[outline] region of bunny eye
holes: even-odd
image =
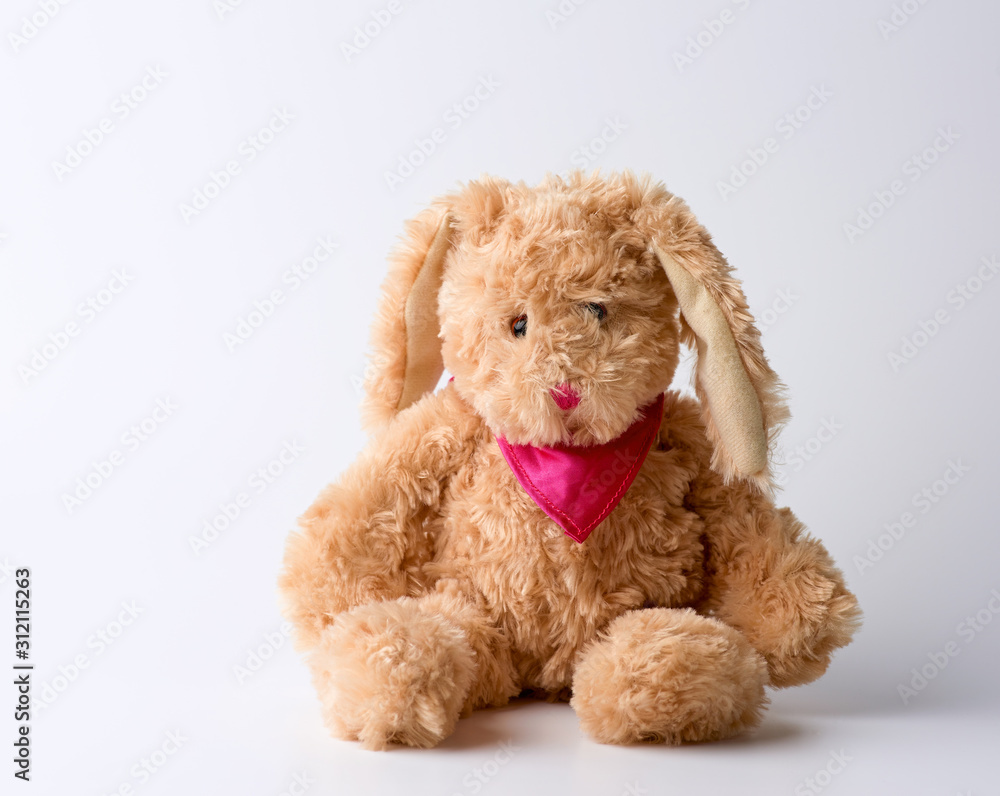
[[[596,316],[599,321],[603,321],[607,315],[607,310],[604,304],[595,302],[586,304],[586,308]]]
[[[513,335],[519,338],[525,336],[527,328],[527,315],[523,314],[514,319],[511,323],[511,330]]]

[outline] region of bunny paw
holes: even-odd
[[[452,732],[462,710],[476,670],[475,656],[462,630],[443,617],[421,612],[412,598],[362,605],[340,616],[325,631],[310,657],[313,679],[321,699],[325,724],[335,737],[358,741],[368,749],[383,749],[394,743],[418,747],[433,747]]]
[[[694,611],[656,608],[633,611],[613,621],[602,638],[583,650],[575,670],[571,704],[578,713],[583,729],[598,742],[623,744],[641,741],[654,741],[672,744],[724,739],[758,724],[767,701],[763,690],[768,676],[765,662],[740,633],[718,621],[698,615]]]

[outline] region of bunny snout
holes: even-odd
[[[580,397],[577,391],[568,383],[564,383],[550,389],[550,394],[559,408],[563,410],[570,410],[576,407],[580,402]]]

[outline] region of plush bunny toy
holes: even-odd
[[[764,357],[745,298],[724,259],[683,201],[647,178],[575,174],[549,178],[536,188],[486,177],[438,201],[412,221],[394,258],[373,332],[374,359],[366,384],[366,418],[373,438],[354,465],[320,495],[289,540],[280,585],[299,648],[306,652],[327,725],[334,736],[379,749],[393,743],[432,747],[452,732],[459,717],[481,707],[502,705],[525,691],[569,700],[587,733],[602,743],[723,739],[760,723],[766,688],[804,684],[823,674],[834,650],[848,643],[860,619],[856,601],[822,544],[808,535],[791,511],[771,503],[769,452],[775,429],[786,418],[780,383]],[[696,400],[669,390],[682,342],[697,349]],[[444,367],[454,379],[434,393]]]

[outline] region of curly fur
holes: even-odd
[[[600,638],[583,649],[574,671],[572,705],[579,715],[583,728],[597,740],[606,743],[656,741],[677,744],[688,741],[721,740],[758,725],[766,702],[767,664],[741,633],[717,620],[702,616],[689,609],[651,608],[628,613],[614,620]]]
[[[860,620],[856,602],[824,548],[768,496],[769,472],[739,473],[719,434],[700,383],[697,401],[668,391],[682,344],[693,339],[653,244],[677,260],[719,306],[758,401],[768,442],[785,416],[780,383],[766,361],[739,283],[685,204],[656,183],[627,174],[609,178],[579,174],[550,178],[536,188],[486,177],[438,201],[409,226],[407,240],[394,257],[375,327],[365,413],[373,438],[356,463],[320,495],[289,540],[280,586],[299,648],[306,651],[330,732],[377,749],[391,743],[431,746],[452,731],[460,714],[528,692],[571,696],[585,730],[600,742],[699,741],[728,737],[758,723],[766,700],[763,688],[803,684],[823,674],[834,650],[848,643]],[[636,419],[638,409],[665,391],[667,396],[659,439],[622,502],[582,546],[570,540],[523,492],[501,455],[494,437],[534,445],[600,443],[616,438]],[[409,403],[407,352],[416,283],[439,233],[448,236],[440,286],[426,311],[437,314],[443,363],[456,379],[445,388]],[[582,398],[571,412],[558,408],[548,390],[571,383]],[[516,338],[509,323],[527,314],[528,334]],[[427,372],[416,394],[434,388],[436,373]],[[603,320],[587,307],[595,302],[608,308]]]

